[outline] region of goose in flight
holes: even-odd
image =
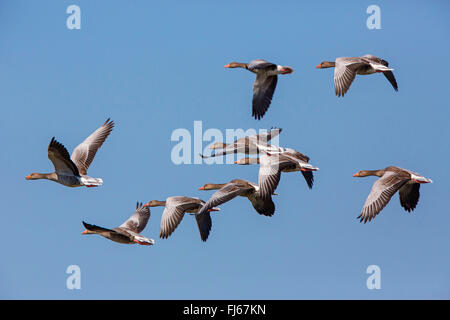
[[[236,140],[232,143],[227,143],[217,142],[208,147],[214,151],[210,156],[201,155],[202,158],[207,158],[239,153],[250,154],[259,154],[260,150],[260,147],[267,148],[268,142],[280,134],[282,130],[281,128],[274,128],[269,131],[244,137]]]
[[[198,198],[194,198],[183,196],[173,196],[167,198],[166,201],[151,200],[148,204],[149,207],[165,206],[161,220],[160,233],[160,238],[166,239],[173,233],[180,223],[186,213],[194,214],[196,219],[202,241],[206,241],[208,235],[212,224],[210,214],[211,211],[220,211],[220,209],[215,207],[209,208],[202,216],[196,215],[206,202]]]
[[[87,176],[87,171],[97,152],[113,129],[115,123],[108,118],[104,124],[96,130],[80,144],[75,148],[71,156],[65,147],[53,137],[48,147],[48,157],[54,165],[55,172],[51,173],[33,173],[25,177],[28,180],[47,179],[69,187],[77,187],[81,186],[92,187],[96,187],[103,184],[103,180],[99,178],[94,178]]]
[[[256,79],[253,86],[252,112],[252,116],[256,119],[260,120],[264,115],[270,106],[274,92],[276,87],[279,74],[289,74],[293,72],[292,67],[277,65],[262,59],[257,59],[247,63],[232,62],[226,65],[225,68],[244,68],[256,74]]]
[[[392,85],[395,91],[398,91],[398,86],[392,70],[389,66],[388,62],[375,56],[367,54],[361,57],[344,57],[336,58],[335,62],[324,61],[315,67],[318,69],[334,67],[334,76],[335,92],[337,96],[341,96],[343,97],[350,87],[357,74],[362,75],[367,75],[375,73],[382,73]]]
[[[137,243],[141,245],[152,245],[155,243],[153,239],[150,239],[141,235],[140,234],[146,226],[150,217],[150,210],[148,204],[143,204],[138,202],[134,213],[123,224],[116,228],[112,229],[108,229],[94,225],[82,222],[86,230],[82,232],[83,235],[90,234],[98,234],[112,241],[125,244],[133,244]]]
[[[208,183],[198,189],[201,190],[217,190],[203,206],[197,214],[202,220],[204,215],[209,214],[209,210],[233,199],[238,196],[246,197],[252,204],[254,208],[260,215],[271,216],[275,213],[275,206],[270,196],[266,198],[262,198],[259,192],[260,189],[258,185],[249,181],[240,179],[234,179],[227,183],[219,184]],[[205,241],[209,235],[210,227],[207,231]]]
[[[419,195],[420,184],[429,183],[433,181],[424,177],[417,173],[394,166],[390,166],[386,168],[378,170],[362,170],[353,175],[355,177],[378,176],[379,178],[373,185],[372,189],[364,205],[361,213],[357,218],[365,223],[375,218],[388,203],[394,194],[399,190],[400,204],[406,211],[410,212],[415,209],[419,199],[420,193]]]

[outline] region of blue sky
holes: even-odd
[[[0,298],[13,299],[413,299],[450,298],[449,216],[449,115],[449,3],[445,1],[319,1],[306,3],[262,1],[192,1],[188,3],[137,1],[73,1],[2,1],[0,8],[0,131],[3,141],[1,157],[2,230],[0,274]],[[106,227],[118,227],[133,211],[136,201],[164,200],[167,196],[184,195],[208,199],[212,192],[197,191],[205,182],[223,183],[237,177],[257,182],[258,167],[227,165],[174,165],[171,160],[171,132],[182,127],[192,132],[194,121],[202,121],[203,129],[283,127],[280,144],[304,152],[320,170],[310,191],[299,173],[284,174],[274,199],[277,213],[271,218],[259,216],[243,197],[222,205],[222,211],[213,215],[213,230],[207,242],[202,244],[193,218],[187,215],[170,239],[158,239],[162,208],[153,208],[144,235],[156,240],[154,247],[121,245],[97,236],[82,236],[82,220]],[[49,181],[26,181],[24,177],[32,172],[50,172],[54,169],[47,157],[47,146],[53,135],[71,151],[110,116],[117,125],[90,167],[89,175],[105,180],[101,188],[67,188]],[[405,213],[396,196],[373,222],[363,225],[356,219],[376,178],[355,179],[351,176],[360,169],[381,169],[391,164],[417,171],[435,182],[421,187],[421,198],[414,213]],[[400,90],[396,93],[382,75],[358,76],[344,99],[334,96],[333,69],[317,70],[316,64],[342,56],[359,56],[369,53],[386,59],[394,69]],[[280,76],[272,104],[262,121],[251,118],[252,73],[222,68],[230,61],[248,61],[258,58],[293,67],[294,74]],[[81,7],[81,30],[66,29],[66,8],[73,3]],[[81,290],[66,289],[66,269],[70,264],[81,267]],[[366,289],[366,267],[377,264],[381,269],[381,290]],[[366,8],[373,3],[381,6],[381,30],[368,30]]]

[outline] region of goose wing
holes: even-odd
[[[270,194],[268,197],[262,198],[260,192],[256,192],[249,196],[249,199],[252,204],[252,205],[257,212],[262,215],[268,216],[272,216],[274,214],[275,210],[275,205]]]
[[[149,207],[145,206],[144,207],[142,203],[137,202],[136,208],[135,212],[131,215],[129,219],[124,222],[119,228],[122,228],[131,231],[135,233],[139,233],[143,231],[147,224],[150,217],[150,211]]]
[[[420,194],[419,189],[420,191],[420,184],[412,181],[409,181],[402,186],[399,191],[399,196],[401,205],[406,211],[410,212],[414,210],[419,200]]]
[[[268,109],[271,103],[278,79],[277,75],[268,76],[264,73],[258,73],[255,81],[253,87],[252,112],[252,116],[256,119],[260,120],[264,115]]]
[[[236,183],[232,182],[228,183],[220,189],[216,191],[200,210],[197,215],[205,214],[208,210],[227,202],[244,193],[254,189],[253,187],[249,186],[248,187],[240,185]]]
[[[308,169],[311,169],[316,170],[317,168],[309,164],[309,157],[297,151],[288,148],[288,152],[284,153],[284,155],[297,163],[300,167],[304,167]],[[312,171],[301,171],[302,174],[307,184],[309,189],[312,189],[314,181],[314,176]]]
[[[197,209],[203,201],[195,198],[184,197],[175,197],[171,197],[167,198],[165,208],[161,219],[160,230],[160,238],[167,238],[173,233],[180,223],[184,216],[185,212]]]
[[[55,172],[58,174],[74,176],[80,176],[79,171],[75,163],[71,160],[68,152],[66,148],[53,137],[50,142],[48,149],[48,157],[51,161],[55,168]]]
[[[383,72],[383,74],[393,87],[395,91],[398,91],[398,87],[397,82],[394,75],[392,71],[388,70],[390,71],[387,71]],[[362,57],[365,58],[374,63],[387,67],[389,67],[389,63],[387,61],[375,56],[371,55],[366,55]]]
[[[206,241],[209,235],[212,226],[212,222],[210,214],[210,212],[206,212],[200,215],[196,214],[195,216],[198,227],[202,241]]]
[[[295,169],[296,166],[294,162],[288,158],[282,155],[274,155],[268,156],[264,154],[260,156],[260,165],[258,181],[260,189],[259,192],[260,196],[265,199],[269,197],[273,194],[277,187],[281,178],[281,174],[282,170],[287,169]]]
[[[86,223],[87,222],[82,221],[83,226],[88,230],[91,231],[99,233],[116,232],[113,230],[105,228],[95,225]]]
[[[80,144],[75,148],[72,154],[71,159],[75,163],[79,170],[82,175],[86,175],[87,171],[95,156],[97,152],[113,129],[115,123],[108,118],[104,124],[96,130],[87,138]]]
[[[335,92],[337,96],[341,96],[343,97],[350,87],[356,75],[356,69],[367,63],[363,62],[362,59],[353,57],[349,58],[345,57],[343,58],[337,58],[335,62],[334,79],[335,88]]]
[[[371,191],[365,203],[361,213],[358,217],[360,220],[360,222],[364,221],[364,223],[373,219],[388,203],[392,197],[408,180],[400,176],[396,173],[391,171],[386,171],[385,174],[374,183]]]

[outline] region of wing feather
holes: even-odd
[[[260,120],[264,115],[268,109],[271,103],[273,96],[277,83],[277,75],[272,76],[268,76],[263,73],[258,73],[253,87],[252,113],[252,116],[256,119]]]
[[[75,163],[71,160],[68,152],[66,148],[53,137],[50,142],[48,149],[48,157],[52,162],[55,168],[55,172],[58,174],[80,176],[79,171]]]
[[[388,203],[394,194],[408,181],[403,178],[398,176],[395,172],[388,171],[380,178],[374,183],[371,191],[365,203],[361,213],[358,217],[359,221],[365,223],[368,221],[370,222]]]
[[[160,231],[160,238],[168,238],[175,230],[178,226],[182,220],[186,211],[194,210],[198,208],[202,201],[198,199],[185,197],[169,197],[166,201],[165,209],[161,218]]]
[[[401,205],[405,210],[409,212],[413,211],[416,207],[419,200],[420,194],[419,189],[420,191],[420,185],[421,184],[410,181],[400,188],[399,192],[399,196]]]
[[[114,121],[112,121],[108,118],[103,125],[96,130],[80,144],[75,148],[72,154],[71,159],[75,163],[79,170],[82,175],[86,175],[89,167],[93,160],[98,150],[102,145],[113,129],[114,127]]]
[[[150,211],[149,207],[143,206],[141,202],[140,204],[138,201],[136,211],[118,228],[122,228],[138,233],[142,232],[146,226],[149,220],[150,216]]]

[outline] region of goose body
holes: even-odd
[[[350,87],[357,74],[360,75],[368,75],[376,73],[382,73],[391,84],[396,92],[399,89],[393,73],[393,69],[389,68],[389,64],[387,61],[372,55],[368,54],[361,57],[344,57],[336,58],[335,62],[324,61],[317,66],[317,68],[327,68],[334,67],[334,76],[335,92],[337,96],[344,96]]]
[[[87,171],[97,152],[113,129],[115,123],[108,118],[106,122],[75,148],[71,156],[65,147],[53,137],[50,142],[48,148],[48,157],[54,165],[55,171],[47,174],[37,173],[32,173],[25,178],[29,180],[47,179],[61,184],[68,187],[78,187],[82,186],[91,187],[96,187],[103,184],[103,180],[99,178],[93,178],[87,175]]]
[[[251,72],[256,74],[256,79],[253,86],[252,112],[252,116],[256,119],[260,120],[264,115],[270,106],[277,83],[279,74],[289,74],[293,72],[292,68],[285,66],[277,65],[262,59],[257,59],[247,63],[232,62],[224,66],[227,68],[243,68],[248,70]]]
[[[162,214],[160,229],[160,238],[168,238],[173,233],[180,223],[187,212],[195,215],[196,220],[201,238],[205,242],[212,224],[209,212],[214,211],[218,211],[221,209],[214,207],[210,208],[203,216],[196,215],[204,205],[206,202],[198,198],[194,198],[183,196],[173,196],[167,198],[166,201],[162,201],[152,200],[147,204],[151,207],[164,206],[163,216]]]
[[[394,194],[398,191],[401,205],[406,211],[411,212],[416,208],[420,195],[419,191],[420,187],[420,184],[431,183],[432,180],[412,171],[394,166],[391,166],[384,169],[376,170],[362,170],[355,174],[354,177],[379,176],[379,178],[373,185],[372,189],[364,205],[361,213],[358,218],[365,223],[372,220],[388,203]]]
[[[154,240],[143,236],[140,234],[146,226],[150,217],[150,210],[148,204],[143,204],[138,202],[134,213],[123,224],[118,227],[113,229],[109,229],[89,224],[83,221],[83,224],[86,229],[82,234],[98,234],[112,241],[124,244],[133,244],[137,243],[141,245],[154,245]]]

